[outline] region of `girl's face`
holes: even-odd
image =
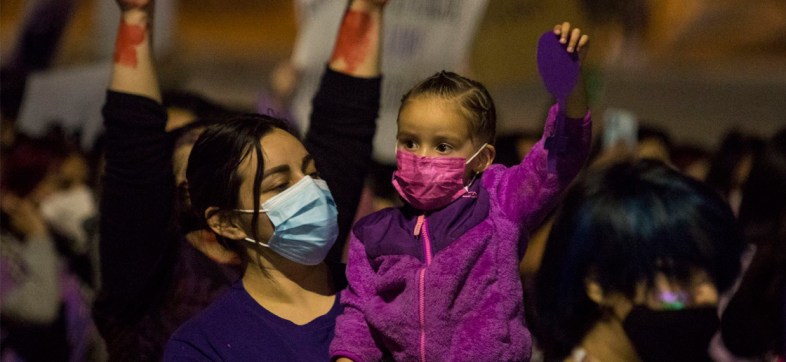
[[[299,140],[285,131],[279,129],[275,129],[262,137],[260,141],[263,152],[264,162],[264,170],[260,185],[260,196],[258,200],[254,200],[253,196],[254,178],[258,162],[254,151],[243,161],[238,169],[243,179],[240,188],[239,209],[254,209],[254,204],[261,205],[274,196],[278,194],[307,176],[317,178],[319,177],[313,159]],[[251,230],[252,214],[242,214],[240,217],[242,221],[241,226],[250,237],[264,242],[270,239],[275,228],[265,213],[259,213],[258,230]]]
[[[419,96],[407,100],[400,111],[398,119],[397,150],[410,152],[422,157],[431,157],[442,156],[470,158],[481,144],[474,144],[469,127],[469,123],[453,102],[434,96]]]

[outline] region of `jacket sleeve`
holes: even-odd
[[[533,147],[520,164],[503,171],[498,180],[497,189],[495,193],[499,207],[503,208],[503,213],[516,222],[522,224],[527,231],[535,228],[555,205],[561,192],[569,185],[584,165],[589,153],[591,141],[591,117],[589,112],[581,119],[566,119],[565,129],[568,137],[568,147],[563,155],[558,155],[544,148],[546,140],[554,131],[558,110],[558,105],[553,105],[550,109],[544,128],[543,136]],[[556,166],[553,171],[549,169],[548,162],[551,157],[556,157]]]
[[[139,318],[168,290],[167,282],[173,268],[176,243],[172,242],[170,226],[174,200],[174,185],[171,162],[171,143],[165,131],[166,114],[162,106],[152,99],[130,94],[108,91],[103,113],[106,131],[105,166],[100,203],[100,245],[101,286],[95,309],[98,324],[104,320],[101,316],[129,321]]]
[[[336,320],[335,336],[330,346],[330,355],[332,360],[341,357],[349,358],[355,362],[368,361],[379,361],[382,357],[382,352],[378,347],[364,316],[364,308],[366,301],[373,297],[372,287],[374,274],[362,242],[352,233],[350,240],[350,246],[347,273],[349,285],[341,294],[341,303],[344,309],[342,314]]]
[[[373,138],[376,130],[376,119],[378,114],[381,84],[381,78],[357,78],[334,71],[327,67],[313,101],[313,109],[310,119],[310,125],[305,137],[304,144],[314,158],[321,177],[326,181],[337,204],[338,212],[339,236],[327,259],[331,261],[340,261],[344,245],[350,230],[360,198],[371,159]]]

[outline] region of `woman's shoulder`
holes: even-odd
[[[171,340],[185,341],[190,343],[197,342],[201,340],[210,340],[213,335],[221,334],[233,326],[227,321],[236,319],[234,316],[242,312],[237,296],[232,295],[238,292],[233,287],[223,295],[216,299],[213,303],[180,326],[172,335]]]
[[[243,334],[248,331],[247,324],[253,325],[254,315],[250,313],[244,299],[242,286],[238,287],[238,282],[232,288],[216,300],[212,304],[179,327],[171,336],[166,346],[164,360],[180,360],[192,358],[199,360],[225,360],[226,352],[232,352],[231,343],[244,340]]]

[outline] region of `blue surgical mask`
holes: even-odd
[[[323,261],[338,236],[337,211],[335,202],[324,180],[316,179],[307,176],[292,186],[263,203],[259,212],[265,212],[276,229],[266,244],[247,237],[246,240],[269,248],[278,254],[292,261],[306,265],[316,265]],[[238,209],[237,212],[246,213],[252,213],[255,211]]]

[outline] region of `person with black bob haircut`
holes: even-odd
[[[760,156],[754,161],[748,180],[743,189],[743,196],[740,208],[739,220],[748,244],[756,249],[741,279],[740,285],[731,298],[722,314],[721,331],[725,346],[736,356],[764,360],[775,360],[776,356],[786,357],[786,323],[784,319],[786,312],[786,240],[786,158],[786,128],[782,128],[766,144]]]
[[[707,346],[719,327],[717,308],[718,295],[731,286],[740,271],[739,260],[744,244],[741,231],[730,208],[718,194],[706,186],[683,175],[657,160],[621,161],[589,172],[569,190],[556,218],[536,281],[535,304],[536,321],[533,331],[546,360],[655,361],[709,361]]]

